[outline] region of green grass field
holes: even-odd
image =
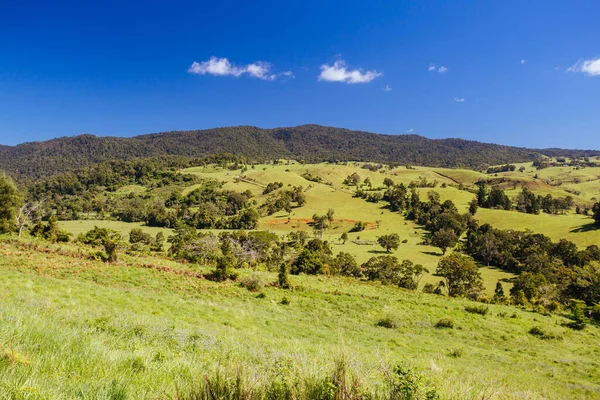
[[[591,326],[580,332],[561,327],[564,318],[558,315],[544,316],[512,307],[491,305],[487,316],[465,313],[466,301],[412,292],[351,279],[302,276],[290,277],[299,290],[286,291],[271,287],[262,288],[263,299],[232,282],[216,283],[177,273],[198,267],[155,258],[122,256],[119,264],[109,265],[86,258],[76,246],[0,241],[0,352],[0,399],[153,399],[182,398],[198,382],[220,370],[225,380],[228,372],[243,373],[245,386],[273,380],[284,382],[301,377],[329,377],[334,361],[342,355],[365,389],[380,390],[385,366],[398,363],[416,367],[441,391],[443,399],[594,399],[600,396],[597,378],[600,374],[599,328]],[[543,340],[527,333],[534,325],[563,339]],[[375,325],[382,317],[391,317],[398,325],[392,330]],[[442,318],[452,318],[454,329],[438,329],[433,326]],[[262,273],[261,279],[268,283],[276,279],[274,274]],[[253,272],[242,270],[242,278]],[[290,304],[280,304],[284,296]]]

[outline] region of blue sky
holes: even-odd
[[[274,127],[314,123],[382,133],[415,133],[434,138],[454,137],[530,147],[600,148],[600,1],[327,1],[259,2],[237,1],[34,1],[24,0],[2,5],[0,16],[0,144],[14,144],[79,134],[131,136],[145,133],[239,125]]]

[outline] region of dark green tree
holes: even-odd
[[[431,240],[431,244],[436,247],[440,248],[442,250],[442,254],[445,255],[448,248],[454,247],[458,241],[458,237],[454,230],[447,228],[443,228],[433,233]]]
[[[0,233],[8,233],[14,231],[16,227],[16,217],[18,208],[22,206],[23,200],[21,194],[20,194],[14,181],[8,176],[4,174],[0,174]]]
[[[291,285],[288,274],[288,267],[286,263],[285,262],[280,264],[278,275],[278,286],[282,289],[290,289]]]
[[[595,222],[596,225],[600,225],[600,202],[596,202],[598,203],[595,203],[592,209],[593,213],[593,218]]]
[[[506,302],[506,298],[503,287],[502,282],[498,281],[495,288],[493,300],[496,304],[497,303],[501,304]]]
[[[343,243],[344,245],[348,239],[348,235],[345,231],[341,236],[340,239]]]
[[[444,279],[449,296],[454,297],[459,297],[466,296],[470,298],[476,298],[483,290],[483,281],[480,273],[473,259],[467,256],[460,254],[452,254],[441,259],[436,270],[436,274],[441,275]]]
[[[473,199],[469,204],[469,213],[474,216],[476,213],[479,207],[479,205],[477,199]]]
[[[347,276],[355,277],[357,278],[362,276],[362,272],[355,259],[351,254],[344,252],[339,252],[333,260],[332,263],[336,273],[339,273],[340,275]]]
[[[398,235],[394,233],[395,234],[383,235],[379,237],[378,236],[377,242],[389,253],[393,250],[397,250],[400,244],[400,239]]]

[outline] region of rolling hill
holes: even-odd
[[[73,137],[64,137],[42,142],[25,143],[15,146],[0,146],[0,169],[14,176],[37,178],[104,161],[159,156],[182,156],[195,157],[224,152],[245,156],[256,161],[277,158],[300,159],[311,163],[325,161],[367,161],[441,167],[479,169],[490,165],[529,161],[542,154],[552,156],[558,153],[564,156],[599,155],[599,151],[547,149],[543,150],[520,148],[456,139],[430,139],[416,135],[385,135],[317,125],[303,125],[298,127],[266,129],[248,126],[230,127],[202,130],[169,132],[137,136],[132,138],[102,137],[87,134]]]

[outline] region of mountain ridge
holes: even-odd
[[[362,161],[443,167],[479,169],[498,164],[530,161],[542,155],[553,156],[579,156],[600,155],[600,150],[533,149],[473,141],[457,138],[431,139],[415,134],[383,134],[311,124],[292,127],[282,127],[265,129],[253,126],[239,126],[183,131],[172,131],[139,135],[132,137],[97,136],[92,134],[86,134],[56,138],[45,141],[23,143],[15,146],[0,146],[0,168],[11,175],[38,178],[105,161],[162,156],[200,157],[208,154],[227,153],[243,156],[256,161],[277,158],[289,158],[311,162],[334,161]]]

